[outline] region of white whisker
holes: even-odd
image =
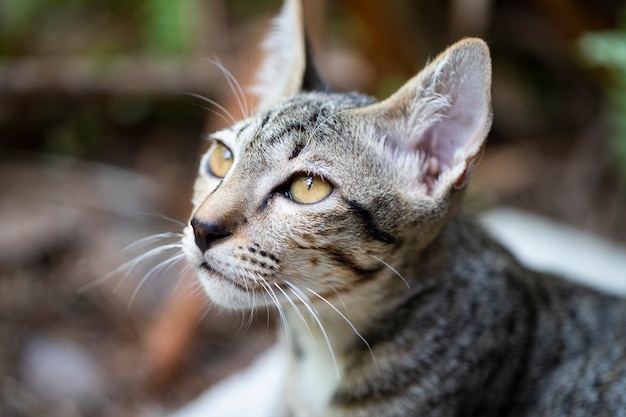
[[[198,285],[198,281],[196,278],[195,272],[193,268],[190,263],[184,261],[182,268],[180,272],[180,276],[181,278],[176,281],[173,291],[174,292],[178,291],[183,282],[186,282],[189,287],[194,283],[196,288],[202,290],[201,286]],[[184,279],[181,277],[186,277],[192,275],[195,279],[187,280],[189,279]]]
[[[380,262],[388,268],[397,276],[402,280],[408,289],[411,289],[411,287],[407,280],[393,267],[382,259],[377,257],[373,255],[369,255],[371,256],[375,259]]]
[[[248,319],[245,318],[245,309],[241,310],[242,317],[241,318],[241,323],[239,328],[239,332],[244,332],[248,330],[251,326],[253,322],[254,317],[254,313],[256,306],[256,293],[254,288],[250,289],[248,284],[248,280],[244,280],[244,284],[246,289],[247,296],[252,298],[252,306],[249,312]],[[250,277],[254,281],[258,281],[254,277]],[[249,272],[248,275],[252,275]],[[244,268],[241,269],[245,270]]]
[[[305,286],[305,289],[327,304],[329,306],[347,323],[358,338],[364,343],[368,350],[376,366],[378,367],[378,364],[376,358],[370,345],[367,341],[349,319],[338,309],[329,301],[325,298],[310,288]]]
[[[245,94],[239,83],[231,72],[223,65],[220,60],[216,58],[210,61],[210,62],[218,68],[222,73],[228,84],[231,91],[235,97],[241,114],[242,118],[247,118],[249,115],[249,111]]]
[[[291,350],[292,345],[292,341],[291,334],[286,315],[284,310],[277,296],[273,290],[268,282],[263,277],[259,276],[259,281],[265,290],[268,295],[272,300],[276,307],[287,339],[287,344]]]
[[[338,291],[337,290],[334,285],[330,285],[329,283],[331,289],[335,294],[335,295],[341,304],[341,305],[343,308],[343,310],[347,312],[348,309],[342,297],[340,292]]]
[[[127,245],[123,249],[123,251],[128,251],[136,249],[150,242],[158,240],[164,240],[170,238],[176,238],[181,239],[184,233],[176,232],[162,232],[164,233],[159,233],[146,236],[135,241]]]
[[[279,283],[273,283],[281,292],[285,297],[293,309],[306,326],[308,332],[312,339],[314,338],[313,334],[309,326],[308,322],[302,314],[301,310],[297,306],[284,290],[281,287]],[[304,303],[291,287],[290,288],[291,292],[298,298]],[[286,286],[288,284],[285,282]]]
[[[157,271],[161,270],[166,271],[174,265],[184,259],[185,255],[183,252],[181,252],[173,256],[160,262],[156,265],[151,268],[141,279],[132,293],[128,303],[127,308],[129,311],[131,306],[144,284],[149,280],[155,275]]]
[[[88,291],[110,280],[117,275],[124,272],[122,279],[115,287],[114,291],[118,290],[122,283],[140,263],[145,261],[150,258],[157,256],[167,251],[176,249],[180,250],[182,247],[182,243],[177,243],[162,245],[152,249],[124,263],[103,276],[93,281],[82,286],[78,290],[80,293]]]
[[[114,290],[118,290],[122,283],[132,272],[140,263],[145,261],[150,258],[156,257],[163,253],[173,249],[180,250],[182,247],[182,243],[178,242],[178,243],[163,245],[154,248],[136,257],[132,260],[123,264],[112,272],[115,274],[125,271],[124,272],[123,280],[116,286]]]
[[[251,291],[250,291],[246,282],[246,288],[248,293],[251,294],[252,301],[252,305],[249,311],[248,317],[246,321],[244,329],[248,329],[251,327],[255,317],[256,307],[257,309],[256,302],[257,304],[256,296],[257,296],[254,286]]]
[[[139,212],[135,213],[122,214],[119,216],[126,217],[144,217],[155,218],[169,222],[174,224],[180,227],[185,227],[186,223],[180,220],[158,213],[146,212]]]
[[[347,109],[339,111],[338,111],[328,116],[322,120],[317,122],[311,133],[308,136],[309,140],[314,140],[316,134],[318,130],[324,126],[324,124],[333,118],[337,117],[344,113],[348,112],[352,109]]]
[[[290,287],[303,304],[304,306],[309,312],[314,320],[317,324],[321,332],[327,346],[329,350],[336,374],[337,379],[340,380],[340,373],[338,364],[336,358],[336,356],[329,337],[318,315],[313,307],[308,303],[304,301],[307,297],[302,294],[300,290],[294,285],[287,281],[283,282]],[[300,293],[300,296],[297,294]]]
[[[227,109],[215,101],[201,95],[193,93],[186,93],[186,94],[199,99],[208,103],[216,107],[220,112],[210,108],[206,109],[210,111],[221,118],[222,120],[228,124],[236,124],[237,120]]]

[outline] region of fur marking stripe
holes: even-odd
[[[297,143],[294,148],[291,155],[290,154],[289,160],[292,160],[296,158],[301,153],[305,146],[303,143]]]
[[[379,229],[374,220],[372,215],[370,211],[356,201],[349,200],[343,199],[349,206],[352,212],[360,216],[365,226],[366,231],[370,234],[371,237],[377,240],[387,244],[393,244],[396,240],[393,236]]]
[[[263,119],[260,126],[259,131],[262,131],[268,122],[271,116],[271,113],[268,112]]]
[[[330,247],[328,248],[324,248],[326,252],[332,259],[341,264],[349,268],[362,278],[368,278],[380,271],[383,267],[382,265],[367,269],[360,266],[344,252],[340,248]]]

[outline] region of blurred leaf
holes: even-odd
[[[193,44],[192,37],[197,35],[195,22],[198,20],[195,17],[194,10],[201,10],[198,4],[198,0],[181,0],[177,1],[165,0],[151,0],[145,3],[147,20],[146,27],[147,48],[149,52],[160,54],[180,54],[184,52]]]
[[[608,69],[620,71],[626,71],[626,31],[614,32],[590,33],[583,35],[579,41],[580,48],[585,58],[590,64],[604,67]]]
[[[620,30],[588,33],[579,38],[578,46],[584,58],[590,65],[604,68],[608,70],[610,79],[605,85],[605,95],[607,102],[606,117],[611,131],[609,139],[611,148],[618,160],[622,176],[626,180],[626,14],[622,14],[623,21]]]
[[[0,4],[0,32],[5,33],[24,28],[30,24],[40,8],[42,1],[40,0],[3,0]]]

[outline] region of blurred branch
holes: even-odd
[[[32,57],[0,63],[0,96],[10,94],[30,94],[42,92],[58,92],[77,95],[92,94],[107,94],[112,95],[135,94],[177,95],[188,92],[207,95],[212,95],[228,88],[223,73],[207,58],[162,58],[126,57],[107,60],[106,62],[78,57]],[[349,73],[361,71],[362,62],[348,62],[340,56],[323,54],[322,59],[332,68],[339,66],[347,67]],[[329,73],[327,77],[333,86],[339,89],[360,87],[352,85],[338,74]],[[240,60],[221,56],[219,61],[228,69],[238,68]],[[249,85],[248,76],[241,80],[244,91]]]
[[[184,60],[177,58],[119,58],[103,61],[74,57],[31,57],[0,64],[0,95],[7,94],[35,93],[43,91],[59,91],[72,94],[105,93],[112,94],[137,93],[178,94],[182,92],[207,93],[214,90],[215,86],[224,83],[219,70],[205,58],[195,58]],[[226,63],[231,61],[226,59]]]
[[[592,2],[587,3],[589,6],[582,2],[574,2],[566,0],[534,0],[534,3],[550,17],[553,23],[564,37],[569,40],[574,40],[579,36],[586,31],[607,27],[611,24],[602,14],[596,4]]]

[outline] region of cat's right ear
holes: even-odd
[[[301,0],[285,0],[280,13],[274,20],[272,28],[263,42],[265,55],[259,71],[256,75],[256,81],[252,91],[260,98],[255,110],[257,114],[265,111],[272,107],[281,100],[295,95],[304,90],[324,90],[326,87],[316,69],[311,56],[310,46],[305,34],[303,10]]]

